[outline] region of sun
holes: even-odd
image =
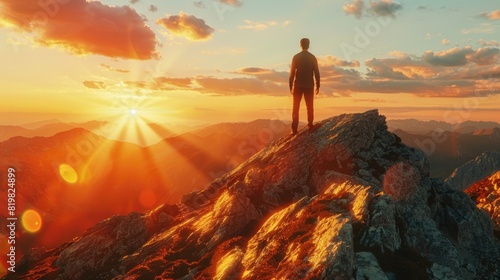
[[[137,115],[137,110],[135,109],[130,109],[129,112],[130,115],[133,116]]]

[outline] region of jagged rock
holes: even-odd
[[[455,170],[446,180],[447,183],[455,189],[463,191],[469,187],[474,183],[479,181],[487,177],[500,170],[500,151],[488,151],[479,156],[463,165]]]
[[[387,250],[391,252],[394,252],[399,249],[401,245],[401,241],[396,222],[395,204],[393,199],[389,195],[384,195],[374,199],[371,205],[371,216],[368,223],[368,226],[361,239],[362,244],[370,248],[376,249],[383,253]]]
[[[187,195],[176,205],[165,205],[145,214],[133,213],[127,216],[114,217],[95,226],[75,241],[45,252],[41,251],[36,257],[27,256],[18,273],[6,277],[51,278],[74,278],[83,277],[125,279],[266,279],[272,276],[278,279],[352,279],[356,277],[379,279],[408,279],[445,279],[451,269],[457,279],[479,279],[500,276],[498,265],[500,248],[493,238],[491,221],[465,194],[449,188],[444,182],[430,179],[428,162],[422,152],[401,144],[395,136],[387,131],[384,117],[374,110],[359,114],[342,115],[319,122],[315,132],[301,131],[295,136],[285,137],[271,144],[234,170],[212,182],[207,189]]]
[[[500,170],[494,174],[482,180],[477,182],[472,185],[467,189],[465,191],[475,202],[479,208],[483,210],[489,215],[493,222],[494,226],[495,236],[500,239]]]
[[[372,253],[368,252],[358,252],[355,257],[356,267],[356,280],[388,280],[387,275],[382,271],[376,258]]]

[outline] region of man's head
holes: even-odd
[[[300,44],[303,50],[307,50],[309,49],[310,41],[308,38],[303,38],[300,40]]]

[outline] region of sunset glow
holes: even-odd
[[[322,79],[321,92],[316,101],[316,119],[323,119],[341,113],[358,112],[377,107],[388,118],[412,118],[443,121],[496,120],[500,112],[500,82],[498,78],[500,52],[498,39],[499,11],[492,1],[484,0],[471,2],[464,0],[449,2],[445,5],[431,1],[374,1],[370,5],[364,0],[342,2],[320,1],[298,1],[282,4],[259,1],[203,1],[196,2],[176,1],[154,5],[140,1],[127,2],[112,0],[91,1],[73,0],[44,5],[35,0],[19,1],[0,0],[0,40],[6,42],[0,46],[0,57],[6,66],[0,70],[3,82],[0,92],[2,99],[0,123],[12,125],[54,118],[69,121],[110,120],[119,108],[128,106],[126,115],[146,117],[148,122],[183,124],[215,123],[226,121],[246,121],[265,118],[286,120],[290,118],[291,100],[286,86],[291,56],[300,51],[299,41],[303,36],[311,39],[311,52],[318,57]],[[149,110],[152,104],[159,110],[147,117],[143,110]]]

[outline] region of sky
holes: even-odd
[[[362,112],[376,107],[390,119],[412,118],[456,123],[468,120],[499,121],[500,105],[500,6],[494,0],[475,0],[432,1],[422,0],[287,1],[239,0],[162,1],[134,0],[125,1],[105,0],[0,0],[0,124],[20,124],[50,119],[72,122],[140,117],[143,121],[167,124],[193,124],[249,121],[257,119],[291,119],[291,97],[288,87],[289,68],[293,55],[300,51],[299,40],[305,36],[311,40],[310,52],[319,59],[321,78],[321,90],[315,101],[316,121],[343,113]],[[305,104],[301,104],[301,119],[305,119]]]

